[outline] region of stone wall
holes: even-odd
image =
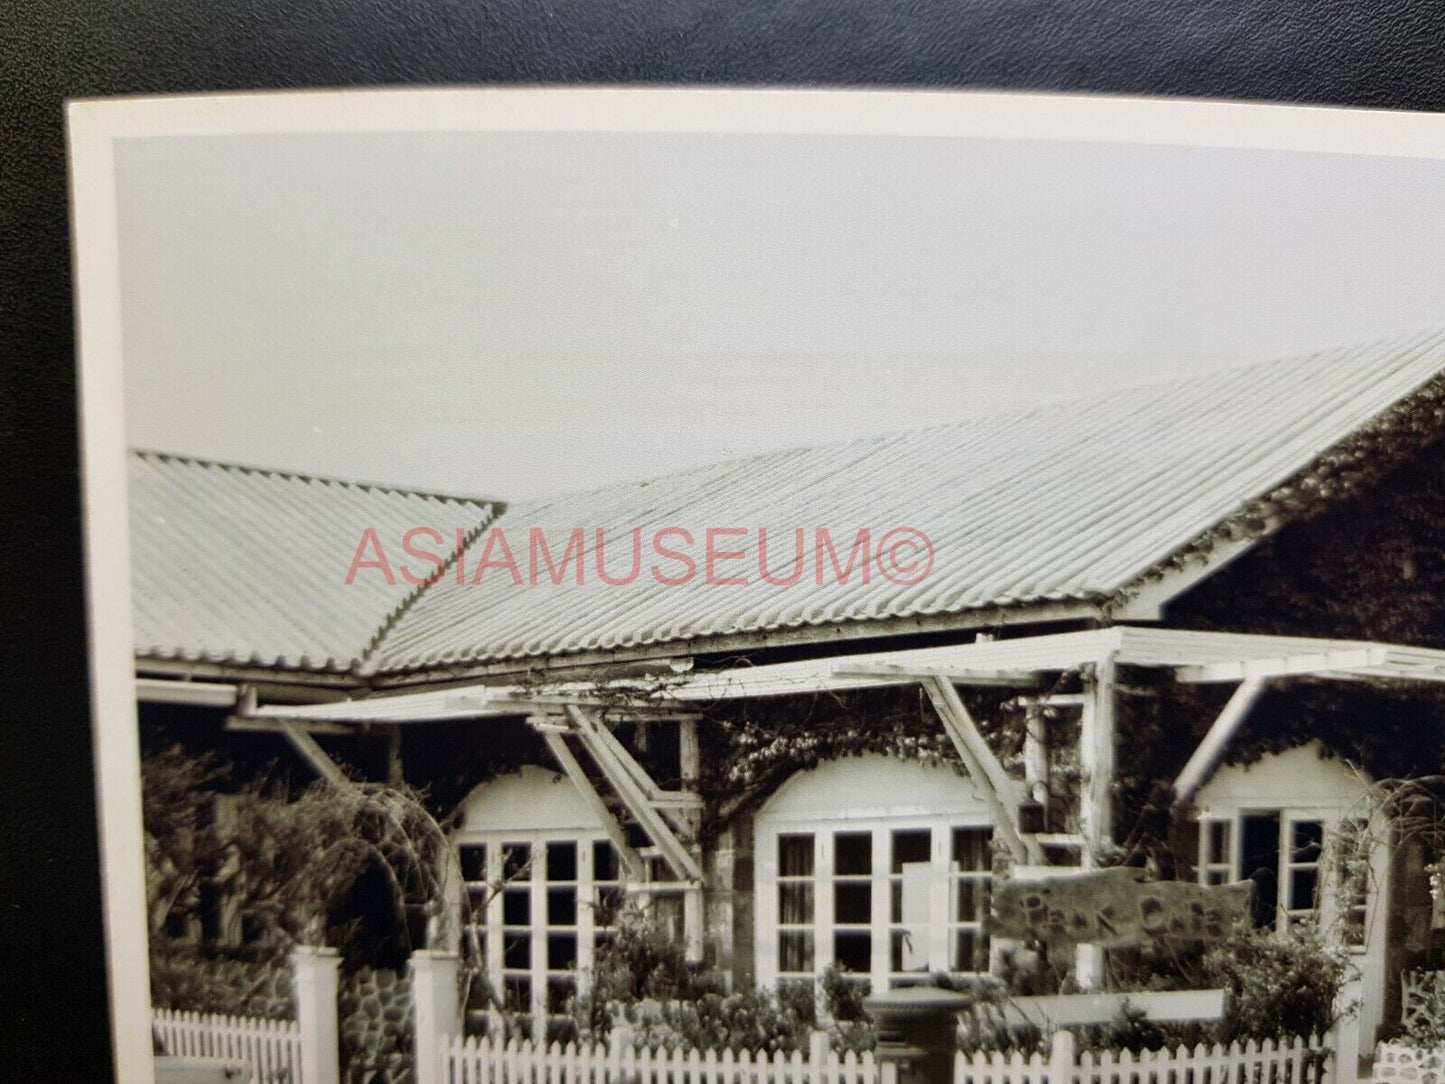
[[[413,1014],[410,977],[399,972],[363,968],[342,978],[338,999],[339,1026],[341,1046],[342,1078],[347,1084],[412,1084],[415,1079],[411,1053],[413,1042]]]
[[[1373,1084],[1445,1084],[1445,1047],[1421,1048],[1395,1042],[1383,1042],[1377,1045],[1372,1074]]]

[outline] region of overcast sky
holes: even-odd
[[[128,432],[131,445],[347,477],[516,499],[639,477],[758,450],[947,420],[1445,323],[1445,162],[1191,148],[834,136],[424,133],[130,140],[118,145]]]

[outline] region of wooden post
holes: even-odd
[[[1059,1029],[1052,1034],[1048,1073],[1048,1084],[1074,1084],[1075,1056],[1075,1041],[1073,1033],[1066,1029]]]
[[[1115,772],[1115,660],[1112,654],[1096,662],[1092,675],[1085,673],[1085,688],[1080,733],[1080,759],[1081,771],[1079,821],[1084,843],[1081,862],[1085,869],[1099,869],[1100,860],[1113,844],[1113,789]],[[1082,990],[1096,989],[1103,977],[1103,951],[1098,945],[1080,944],[1076,953],[1076,978]]]
[[[386,760],[386,774],[387,782],[393,786],[400,785],[404,782],[404,774],[402,756],[402,743],[401,726],[394,724],[390,724],[385,727],[385,736],[387,745]]]
[[[688,887],[683,893],[683,910],[684,956],[686,963],[701,964],[704,958],[704,934],[703,893],[700,885]]]
[[[702,885],[685,890],[683,897],[683,921],[686,961],[700,963],[704,958],[704,901]],[[696,793],[700,776],[700,750],[697,719],[693,716],[678,719],[679,735],[679,771],[681,790]],[[695,842],[700,826],[700,814],[691,811],[685,818],[691,837]],[[701,849],[693,841],[687,848],[701,869],[703,862]]]
[[[291,954],[298,1023],[301,1040],[301,1078],[308,1084],[340,1084],[339,1057],[338,985],[339,953],[331,947],[299,946]]]
[[[1033,702],[1026,707],[1023,755],[1024,774],[1030,797],[1035,802],[1044,805],[1047,812],[1050,795],[1050,772],[1048,750],[1048,721],[1044,705]]]
[[[422,949],[414,951],[409,959],[414,1015],[413,1054],[417,1084],[444,1084],[447,1080],[446,1052],[452,1040],[461,1031],[458,993],[459,961],[455,954]]]
[[[695,791],[700,777],[700,749],[698,729],[698,721],[696,717],[684,717],[679,720],[679,772],[683,790]]]

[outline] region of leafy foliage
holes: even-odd
[[[291,970],[283,960],[252,961],[228,958],[210,958],[199,955],[193,945],[175,943],[160,934],[152,937],[150,964],[152,1002],[156,1007],[187,1011],[209,1012],[272,1019],[292,1019],[295,1014]]]
[[[794,773],[839,758],[877,753],[929,764],[945,764],[962,773],[963,768],[927,697],[920,689],[882,688],[835,694],[781,697],[720,703],[708,709],[700,734],[704,747],[702,789],[715,815],[709,819],[714,830],[736,813],[753,806]],[[1023,739],[1023,712],[1003,709],[1006,692],[988,689],[965,691],[964,697],[980,728],[1006,767],[1020,768]]]
[[[612,937],[598,947],[594,960],[594,983],[588,994],[574,999],[570,1007],[577,1034],[586,1041],[601,1042],[621,1023],[631,1029],[635,1045],[786,1052],[806,1048],[809,1033],[821,1025],[811,984],[784,984],[776,994],[761,990],[727,993],[719,977],[687,965],[682,948],[636,910],[622,914]],[[833,1018],[827,1022],[836,1046],[860,1049],[872,1046],[873,1035],[862,1011],[860,988],[836,971],[825,977],[825,1007]]]
[[[342,951],[344,963],[352,969],[387,954],[401,959],[426,942],[429,926],[440,935],[449,916],[443,901],[443,882],[455,858],[441,830],[413,792],[401,786],[365,783],[339,788],[317,783],[296,796],[250,780],[221,797],[217,784],[229,777],[229,768],[210,753],[194,756],[174,747],[142,759],[149,915],[153,939],[165,930],[195,928],[204,918],[202,887],[224,900],[235,925],[221,940],[245,943],[251,955],[278,959],[297,943],[329,943]]]
[[[1342,947],[1327,944],[1314,929],[1304,928],[1282,938],[1266,931],[1240,928],[1230,937],[1209,947],[1201,960],[1202,985],[1207,988],[1222,987],[1229,992],[1229,1007],[1220,1037],[1225,1040],[1316,1034],[1324,1034],[1335,1020],[1335,998],[1346,978],[1349,965],[1347,952]]]

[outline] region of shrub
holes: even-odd
[[[151,949],[151,983],[152,1003],[160,1008],[288,1020],[294,1016],[294,998],[290,968],[285,961],[261,961],[201,956],[192,945],[176,945],[161,937],[153,937]]]
[[[604,1042],[615,1023],[626,1022],[637,1046],[789,1052],[806,1048],[809,1033],[820,1025],[812,983],[785,984],[775,993],[763,990],[726,992],[719,976],[688,966],[681,947],[634,909],[620,916],[610,939],[599,945],[594,958],[594,982],[588,994],[572,999],[569,1012],[578,1038],[586,1042]],[[874,1038],[861,1007],[865,991],[835,969],[824,975],[821,993],[827,1011],[836,1019],[830,1028],[835,1044],[842,1049],[869,1049]]]
[[[1228,993],[1228,1006],[1220,1037],[1224,1041],[1324,1034],[1336,1018],[1335,1000],[1348,975],[1349,959],[1345,949],[1325,943],[1316,930],[1304,926],[1281,938],[1271,932],[1241,927],[1203,953],[1201,964],[1202,987],[1223,987]]]

